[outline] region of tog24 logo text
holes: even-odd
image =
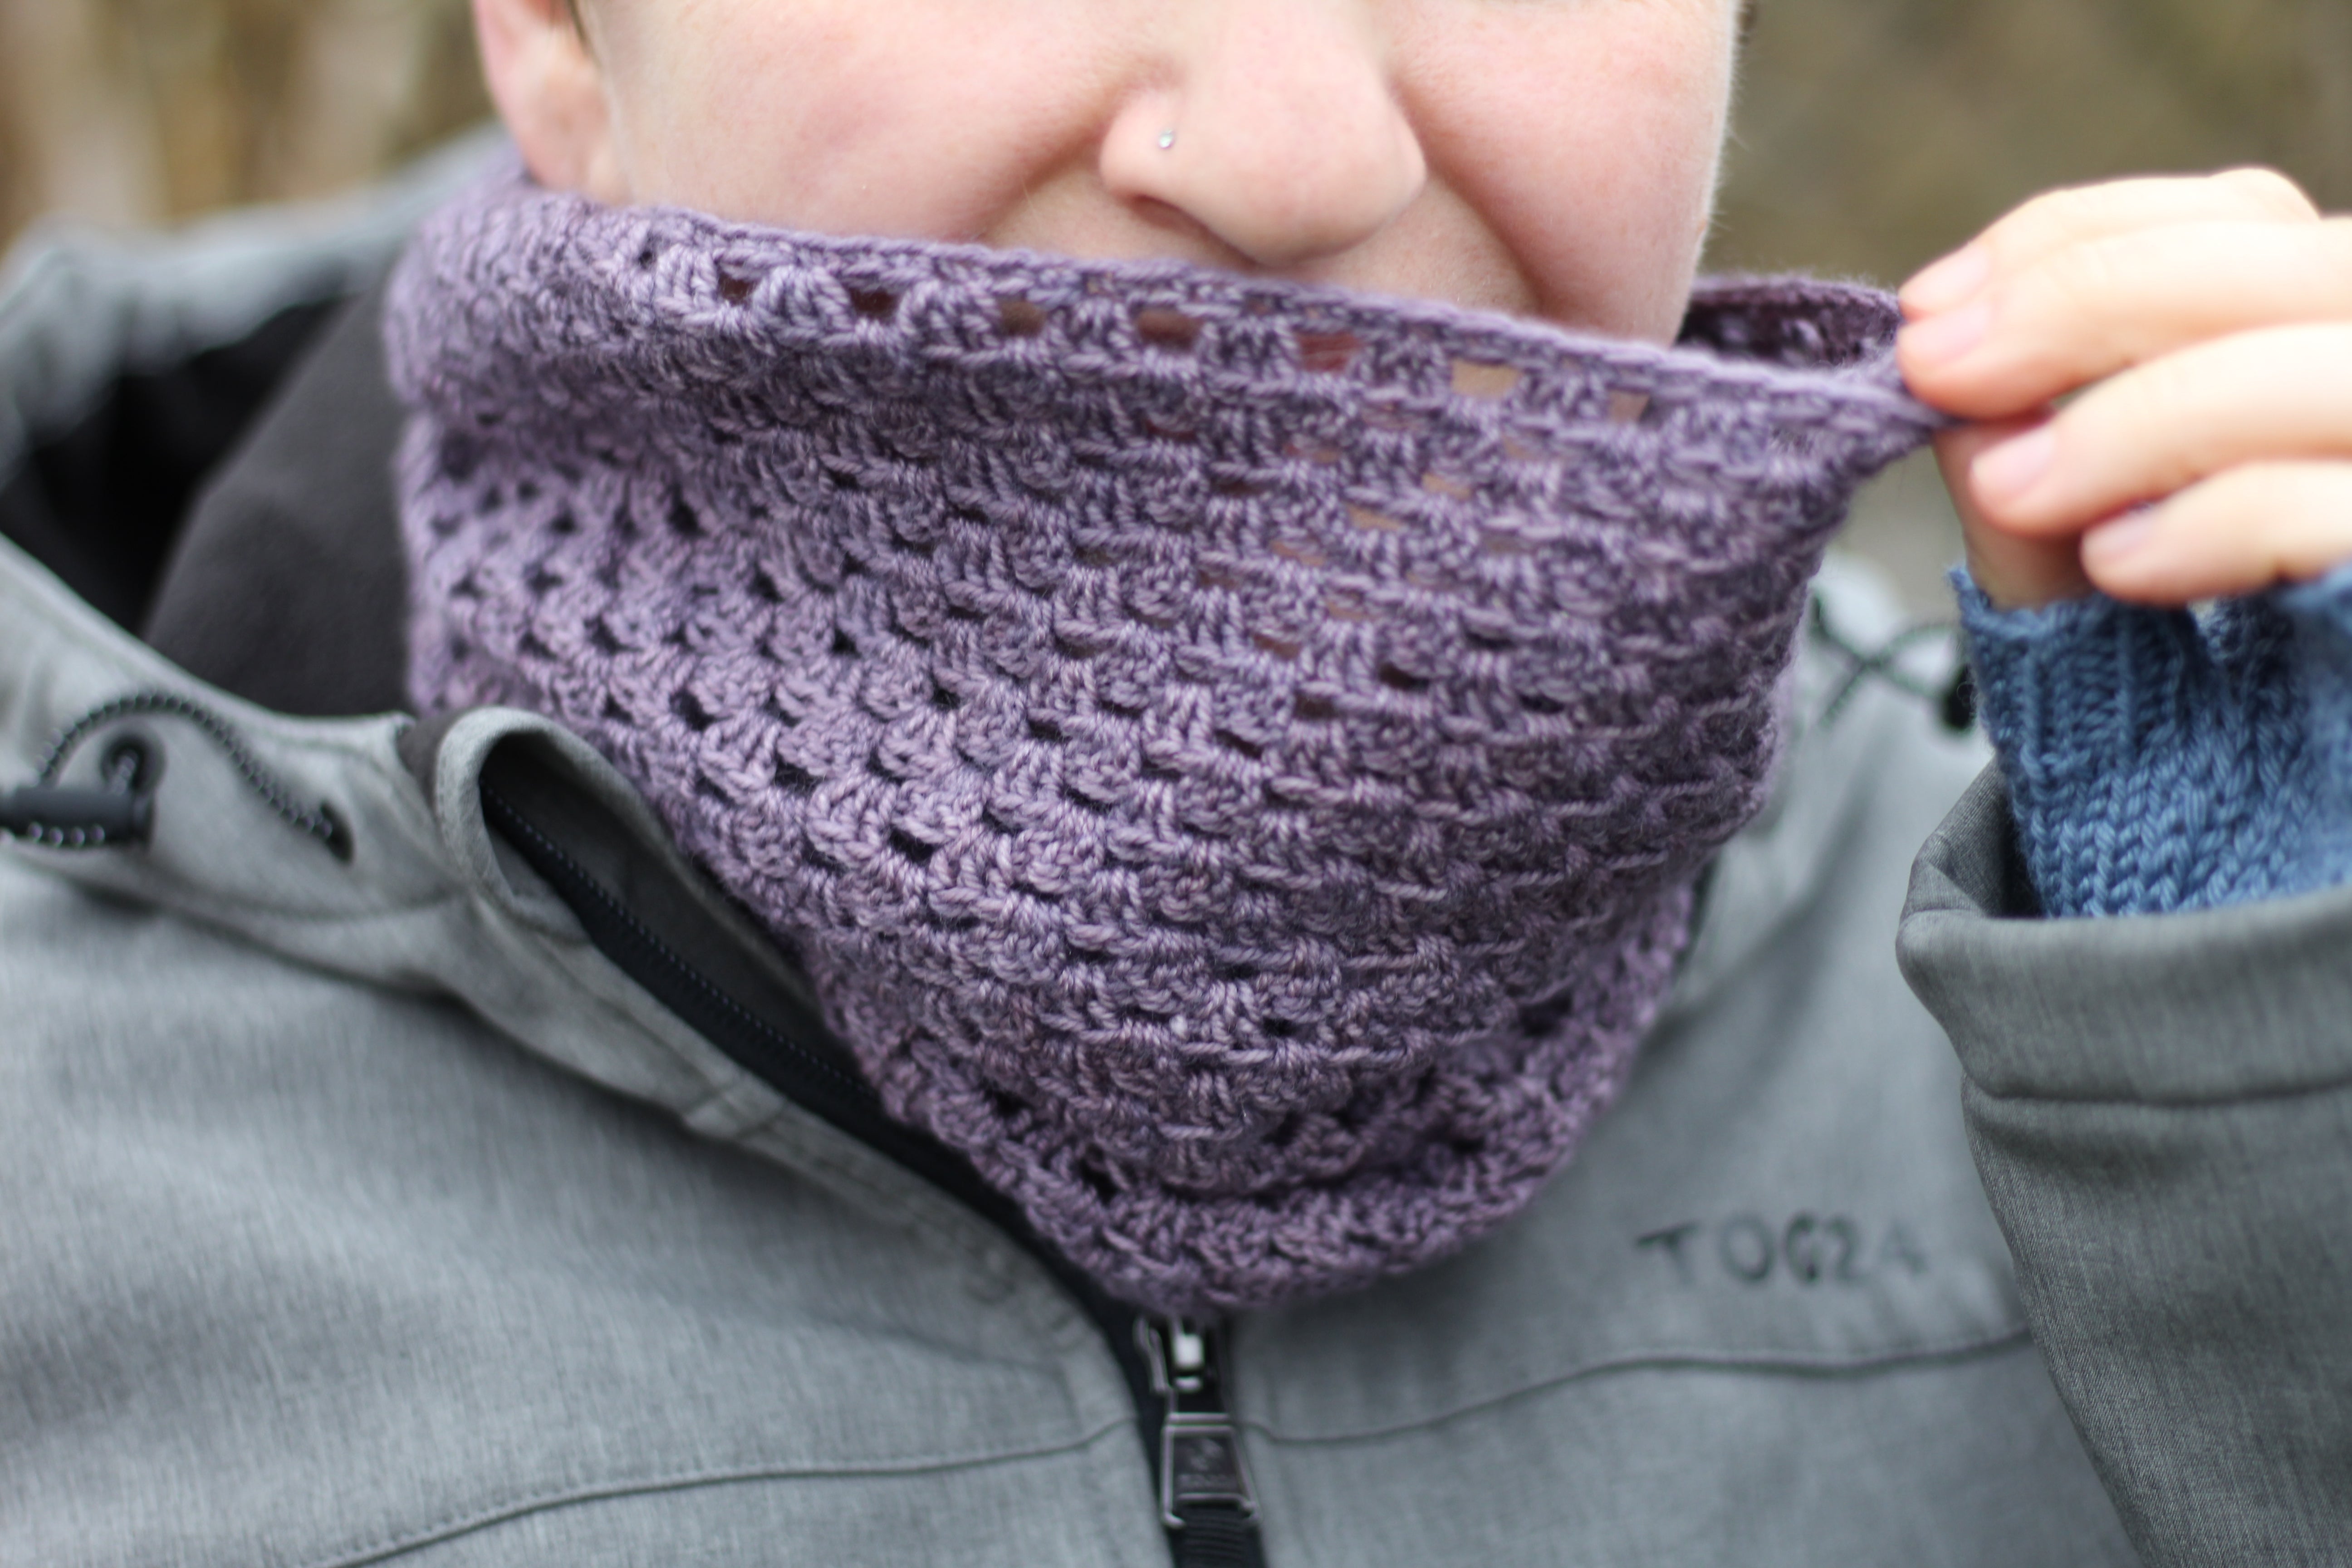
[[[1847,1215],[1801,1213],[1779,1224],[1750,1213],[1713,1223],[1690,1221],[1636,1237],[1635,1247],[1670,1268],[1678,1284],[1691,1285],[1711,1276],[1752,1288],[1764,1287],[1777,1279],[1801,1287],[1859,1286],[1891,1272],[1914,1278],[1927,1272],[1927,1254],[1902,1222],[1871,1226]]]

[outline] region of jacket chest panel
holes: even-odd
[[[0,1560],[61,1563],[176,1560],[330,1563],[427,1547],[464,1562],[478,1531],[495,1561],[646,1562],[645,1531],[722,1544],[740,1523],[742,1562],[773,1562],[776,1540],[847,1540],[936,1496],[967,1504],[956,1562],[1095,1563],[1160,1546],[1132,1426],[1076,1408],[1056,1344],[1017,1301],[975,1294],[973,1273],[766,1163],[714,1146],[530,1059],[451,1008],[293,968],[236,943],[0,867],[0,991],[14,1016],[0,1107],[0,1188],[12,1194],[0,1357],[38,1418],[0,1426],[21,1509],[0,1507]],[[111,951],[141,976],[132,994],[92,993],[67,957]],[[597,1552],[541,1556],[577,1521],[608,1509],[614,1522]],[[1032,1550],[1058,1531],[1066,1556]],[[1062,1499],[1048,1526],[1038,1499]]]
[[[2014,1344],[2024,1331],[2008,1254],[1976,1179],[1958,1113],[1958,1073],[1948,1043],[1906,988],[1880,933],[1872,963],[1852,958],[1877,900],[1834,885],[1705,1009],[1667,1027],[1648,1047],[1630,1087],[1572,1165],[1520,1219],[1456,1259],[1376,1291],[1249,1321],[1236,1338],[1242,1409],[1275,1438],[1328,1441],[1423,1426],[1595,1374],[1644,1367],[1847,1374]]]

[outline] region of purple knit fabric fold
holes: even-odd
[[[415,589],[412,694],[425,711],[502,702],[552,714],[594,742],[646,792],[687,851],[796,953],[890,1113],[959,1150],[1059,1248],[1118,1295],[1170,1311],[1250,1308],[1364,1282],[1445,1255],[1525,1206],[1615,1093],[1670,982],[1700,867],[1760,805],[1779,743],[1773,689],[1790,655],[1808,581],[1853,488],[1936,428],[1891,370],[1892,302],[1863,289],[1787,280],[1706,286],[1677,349],[1581,339],[1541,324],[1162,264],[1090,263],[940,245],[809,237],[550,195],[509,175],[481,186],[427,225],[395,279],[387,326],[396,384],[415,414],[401,468]]]

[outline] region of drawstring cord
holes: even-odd
[[[155,742],[143,735],[125,735],[112,742],[100,760],[100,788],[68,788],[57,781],[89,736],[122,720],[136,717],[170,717],[194,727],[226,755],[245,783],[282,821],[324,846],[339,860],[349,861],[352,847],[348,826],[330,805],[304,807],[290,788],[259,762],[227,721],[211,710],[187,698],[165,692],[142,692],[104,703],[68,726],[49,747],[34,784],[0,797],[0,834],[53,848],[85,849],[146,842],[152,834],[154,789],[162,775],[163,760]]]
[[[1962,658],[1950,678],[1940,685],[1925,682],[1904,669],[1900,659],[1913,647],[1928,639],[1948,637],[1958,627],[1954,621],[1930,622],[1908,626],[1874,650],[1864,649],[1842,635],[1830,622],[1824,603],[1816,596],[1811,606],[1811,628],[1815,637],[1845,659],[1849,667],[1846,678],[1822,713],[1822,728],[1832,725],[1864,682],[1874,678],[1910,696],[1934,705],[1945,727],[1954,733],[1966,732],[1976,720],[1976,694],[1969,665]]]

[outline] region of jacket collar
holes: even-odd
[[[635,790],[583,742],[550,721],[508,709],[470,711],[426,730],[401,715],[313,721],[277,714],[194,679],[98,615],[16,547],[0,541],[0,793],[32,780],[58,736],[92,713],[137,695],[167,699],[178,714],[137,713],[89,730],[59,776],[67,784],[98,788],[111,741],[137,732],[159,760],[149,843],[75,852],[8,842],[0,852],[101,894],[151,907],[352,982],[445,996],[551,1065],[671,1114],[698,1133],[791,1166],[895,1225],[915,1228],[971,1262],[1000,1295],[1032,1268],[1016,1239],[898,1159],[797,1104],[739,1063],[602,953],[568,905],[486,819],[483,783],[503,754],[522,753],[541,799],[606,826],[604,868],[633,893],[691,911],[703,940],[725,949],[719,967],[750,994],[791,998],[800,984],[789,963],[679,858]],[[347,858],[290,825],[268,796],[275,791],[305,806],[325,806],[344,827]],[[221,745],[210,727],[235,738],[240,756]]]

